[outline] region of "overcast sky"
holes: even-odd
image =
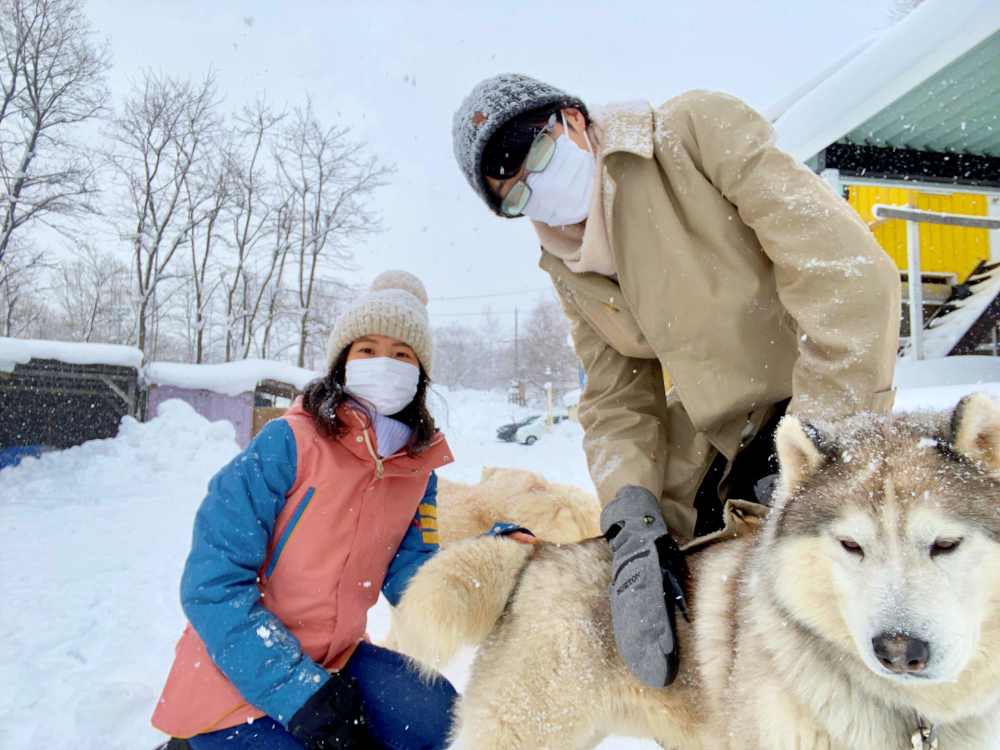
[[[276,105],[301,103],[308,92],[321,118],[353,125],[375,153],[398,168],[392,184],[377,195],[386,230],[358,249],[359,279],[367,281],[383,268],[402,267],[420,274],[433,298],[521,292],[517,295],[431,302],[433,322],[470,321],[489,303],[506,323],[514,306],[528,307],[548,285],[547,276],[537,269],[538,246],[527,220],[497,220],[469,189],[453,160],[450,131],[452,114],[469,89],[482,78],[499,72],[518,71],[549,81],[595,105],[643,99],[658,103],[689,88],[725,90],[761,109],[788,94],[869,35],[888,25],[887,0],[745,0],[618,2],[495,2],[284,0],[89,0],[88,12],[98,32],[110,40],[114,66],[110,77],[114,101],[120,102],[143,67],[198,79],[214,69],[227,107],[233,109],[263,94]]]

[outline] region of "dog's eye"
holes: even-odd
[[[851,539],[845,538],[840,539],[840,543],[843,549],[852,554],[860,556],[863,556],[863,549],[858,543]]]
[[[930,551],[931,557],[933,557],[950,553],[957,549],[963,539],[959,538],[955,539],[942,538],[935,541],[931,547]]]

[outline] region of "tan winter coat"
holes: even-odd
[[[731,459],[769,417],[774,404],[791,397],[791,411],[808,416],[835,417],[862,410],[889,411],[900,307],[898,272],[856,213],[817,176],[774,146],[771,124],[747,105],[727,95],[696,90],[674,98],[655,111],[648,106],[611,111],[603,121],[603,213],[619,279],[570,271],[562,260],[543,250],[540,266],[550,274],[572,325],[574,343],[588,378],[579,408],[588,462],[601,502],[606,504],[623,484],[640,484],[661,497],[666,519],[673,531],[689,537],[695,525],[694,496],[717,450]]]

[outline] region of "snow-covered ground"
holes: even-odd
[[[209,477],[238,451],[229,423],[209,423],[179,401],[162,404],[160,417],[144,425],[126,418],[119,436],[33,459],[0,473],[0,566],[5,571],[4,616],[0,621],[0,685],[0,749],[134,750],[154,747],[160,736],[147,724],[183,624],[177,596],[179,577],[188,548],[193,517]],[[551,479],[590,488],[576,423],[562,423],[532,447],[497,442],[495,427],[533,411],[509,406],[499,397],[461,391],[440,393],[434,406],[458,460],[442,473],[452,479],[476,482],[483,465],[519,466],[541,472]],[[968,391],[982,389],[1000,395],[1000,385],[902,390],[899,401],[907,407],[947,407]],[[388,607],[382,600],[371,614],[369,631],[377,640],[388,628]],[[654,743],[627,738],[610,738],[600,745],[601,750],[655,748]],[[468,675],[469,655],[447,672],[460,688]]]

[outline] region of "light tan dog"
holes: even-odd
[[[600,506],[595,496],[571,485],[552,483],[535,473],[515,468],[483,467],[481,481],[474,485],[439,478],[437,504],[439,541],[443,549],[458,541],[479,535],[488,530],[498,521],[507,521],[529,529],[539,539],[555,543],[569,543],[599,536]],[[396,615],[393,610],[389,631],[380,645],[398,650]]]
[[[486,532],[496,521],[509,521],[529,529],[540,539],[556,543],[575,542],[600,535],[599,523],[600,507],[595,496],[571,485],[551,483],[535,473],[520,469],[484,467],[479,484],[472,485],[440,479],[438,487],[438,521],[440,541],[443,546]]]
[[[942,750],[987,750],[1000,713],[1000,408],[984,395],[966,398],[951,415],[906,415],[892,419],[862,418],[818,429],[788,416],[776,433],[782,480],[772,509],[760,531],[691,553],[691,624],[680,621],[681,677],[667,689],[647,689],[633,678],[618,656],[611,631],[608,598],[610,555],[604,540],[531,547],[503,539],[479,538],[456,543],[435,557],[416,574],[397,612],[399,647],[425,665],[438,668],[464,643],[482,644],[458,708],[454,747],[463,750],[569,750],[594,747],[608,733],[650,737],[671,750],[902,750],[938,747]]]

